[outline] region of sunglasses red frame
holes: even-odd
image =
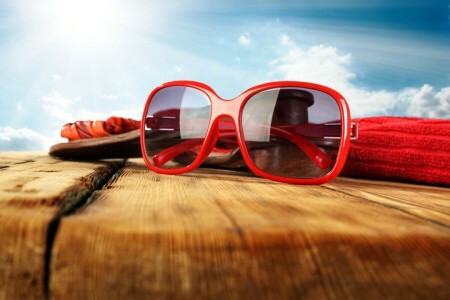
[[[210,153],[219,137],[218,124],[225,118],[233,120],[234,134],[237,140],[243,158],[251,172],[258,176],[280,182],[296,184],[320,184],[334,179],[343,168],[347,156],[351,138],[357,138],[357,125],[350,122],[350,113],[348,105],[343,96],[336,91],[328,87],[312,83],[293,81],[278,81],[261,84],[248,89],[232,100],[226,100],[219,97],[213,89],[207,85],[199,82],[182,80],[164,83],[153,90],[148,97],[144,109],[140,129],[141,149],[143,158],[148,168],[156,173],[176,175],[191,171],[200,166]],[[317,178],[290,178],[267,173],[258,168],[252,160],[245,143],[241,121],[243,108],[248,100],[254,95],[266,90],[286,87],[312,89],[328,94],[335,100],[339,108],[342,125],[340,140],[341,140],[337,158],[333,168],[324,176]],[[159,168],[157,163],[152,164],[149,160],[146,149],[145,132],[148,108],[155,94],[162,89],[175,86],[189,87],[198,90],[206,95],[211,103],[211,115],[207,131],[204,139],[201,143],[201,148],[196,158],[190,165],[174,169]],[[194,145],[199,145],[199,142],[187,140],[184,145],[174,146],[159,155],[158,161],[167,161]],[[304,150],[309,149],[311,157],[318,154],[309,143],[307,139],[298,139],[297,144]]]

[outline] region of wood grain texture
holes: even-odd
[[[273,182],[241,173],[204,169],[178,176],[159,175],[148,171],[140,160],[133,160],[103,189],[95,192],[87,205],[76,213],[62,219],[53,247],[50,271],[50,296],[55,299],[192,299],[212,298],[233,299],[313,298],[344,299],[361,298],[450,299],[450,189],[444,188],[341,178],[321,186],[297,186]]]
[[[16,153],[0,152],[0,299],[41,299],[45,298],[46,262],[46,257],[48,246],[49,227],[58,217],[77,205],[87,197],[101,182],[110,177],[112,172],[120,166],[120,162],[102,162],[90,163],[62,161],[53,159],[42,153]]]

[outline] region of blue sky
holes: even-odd
[[[47,150],[52,143],[60,142],[59,131],[63,124],[81,119],[104,119],[111,115],[139,118],[148,93],[160,83],[178,79],[198,80],[210,84],[223,98],[232,98],[250,86],[267,81],[287,79],[316,82],[336,89],[347,98],[353,116],[396,115],[450,119],[450,9],[448,0],[368,1],[351,0],[281,1],[214,1],[192,0],[183,1],[103,0],[94,1],[82,0],[20,0],[12,1],[0,0],[0,150]]]

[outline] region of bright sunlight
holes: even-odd
[[[109,31],[119,17],[118,13],[119,13],[118,9],[113,6],[106,1],[74,0],[61,0],[53,2],[53,12],[51,15],[55,18],[63,32],[79,40],[88,40],[109,34],[113,34]]]

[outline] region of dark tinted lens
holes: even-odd
[[[207,130],[211,114],[211,104],[209,98],[202,92],[193,88],[178,86],[163,88],[154,95],[149,105],[145,122],[145,143],[146,151],[149,161],[154,165],[161,168],[179,168],[184,167],[192,163],[195,159],[203,143]]]
[[[294,88],[283,88],[264,91],[254,95],[245,104],[242,115],[243,132],[247,150],[256,166],[263,171],[270,174],[291,178],[319,178],[324,176],[334,167],[340,146],[341,127],[340,111],[337,103],[330,95],[317,90]]]

